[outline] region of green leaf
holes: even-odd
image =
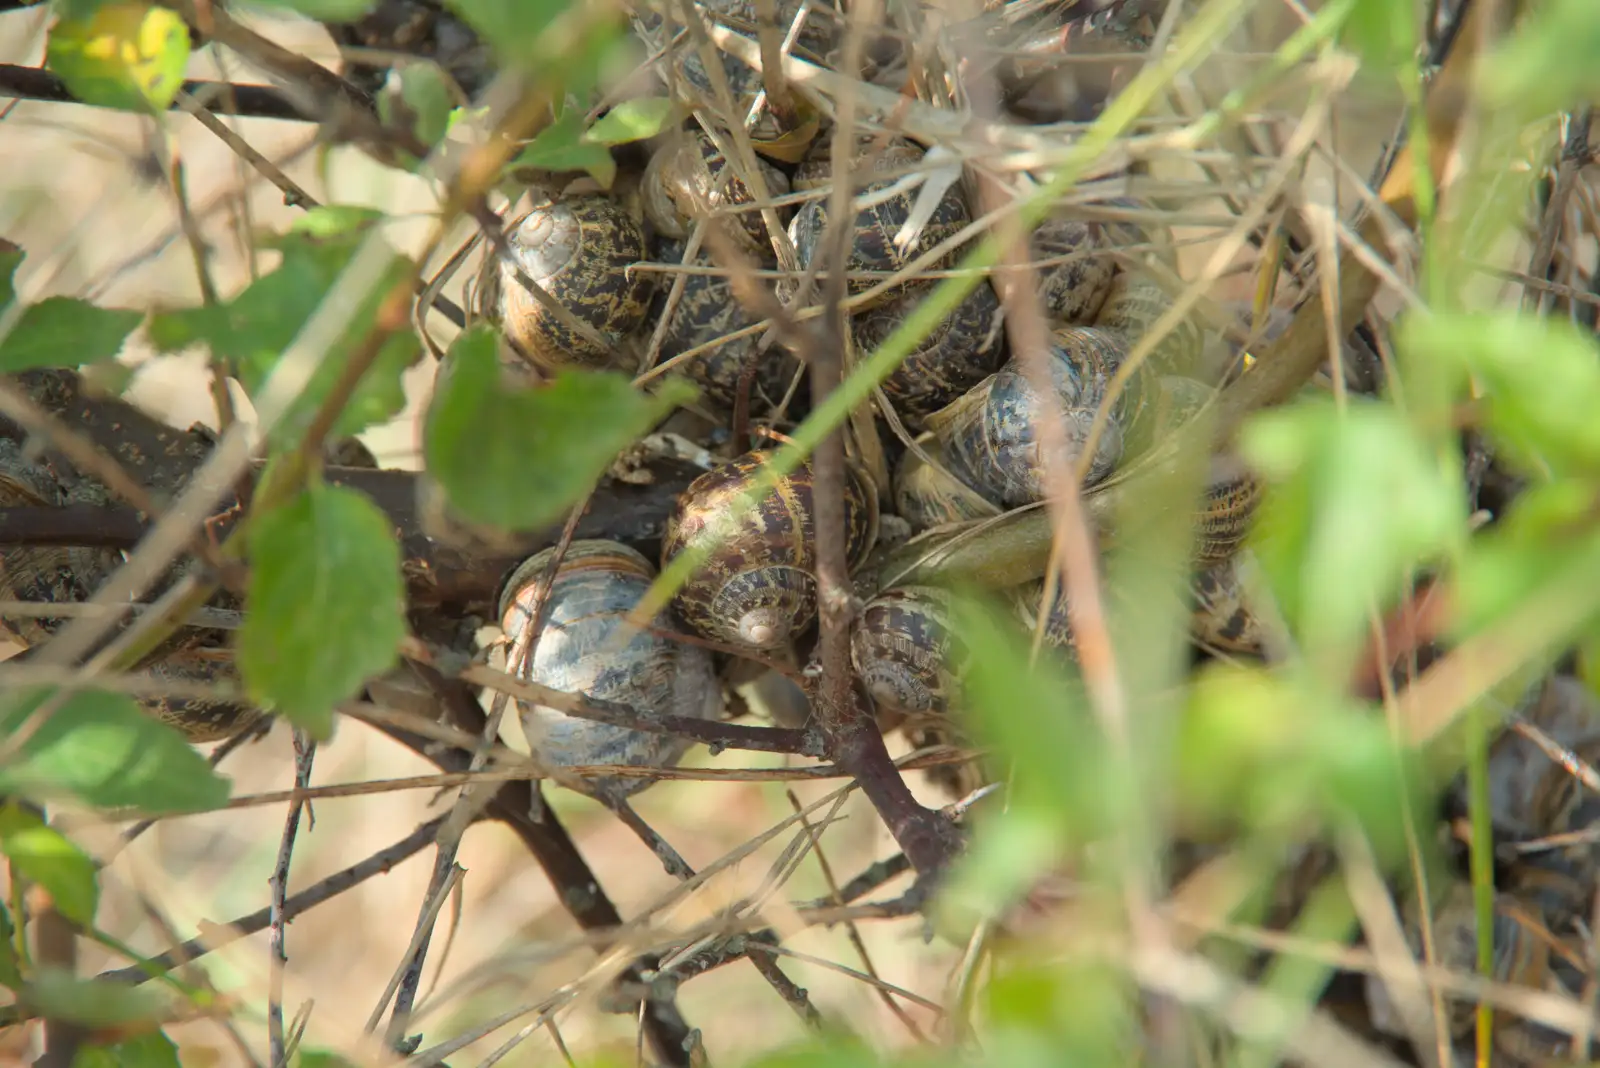
[[[418,61],[407,63],[397,68],[399,84],[398,90],[387,87],[378,97],[379,114],[385,125],[409,130],[424,144],[432,146],[443,137],[450,125],[450,118],[455,102],[445,74],[435,63]]]
[[[161,1031],[152,1031],[111,1045],[81,1047],[73,1063],[73,1068],[182,1068],[176,1045]]]
[[[10,917],[10,911],[0,902],[0,984],[13,990],[20,988],[23,982],[16,948],[15,929]]]
[[[614,145],[647,139],[661,133],[674,114],[674,104],[670,98],[649,97],[623,101],[608,111],[583,136],[584,140],[605,145]]]
[[[476,31],[479,38],[493,48],[503,65],[527,69],[540,58],[539,38],[549,24],[568,8],[570,0],[447,0],[447,5]]]
[[[1245,427],[1240,446],[1245,456],[1271,483],[1253,537],[1259,559],[1304,650],[1325,677],[1344,679],[1367,628],[1369,611],[1392,600],[1402,576],[1419,560],[1465,539],[1467,518],[1459,473],[1441,471],[1441,462],[1395,408],[1382,403],[1352,403],[1345,412],[1327,400],[1259,414]]]
[[[229,797],[229,782],[218,776],[177,730],[156,720],[125,695],[82,690],[72,695],[32,733],[12,762],[0,768],[0,790],[28,794],[36,791],[65,790],[98,807],[134,806],[151,813],[203,811],[220,807]],[[14,703],[0,720],[0,729],[8,734],[16,730],[51,691],[40,691]]]
[[[503,382],[493,331],[482,324],[462,334],[452,346],[438,381],[423,430],[427,470],[443,485],[451,505],[468,521],[508,529],[534,529],[556,520],[592,488],[618,454],[676,406],[694,397],[692,386],[670,379],[654,396],[635,390],[626,375],[569,369],[543,387],[510,389]]]
[[[101,5],[89,18],[60,18],[50,31],[46,59],[47,67],[62,78],[74,95],[84,102],[108,107],[140,111],[161,111],[170,106],[182,84],[191,45],[188,30],[179,15],[166,8],[136,2]]]
[[[1406,0],[1356,0],[1353,8],[1344,24],[1344,36],[1349,44],[1363,55],[1367,65],[1382,70],[1391,70],[1413,58],[1418,40],[1418,6]]]
[[[353,22],[365,16],[376,6],[378,0],[252,0],[255,4],[266,7],[293,11],[320,22]]]
[[[1512,108],[1520,115],[1533,116],[1595,102],[1600,96],[1600,71],[1593,59],[1600,51],[1600,22],[1594,18],[1594,7],[1588,0],[1549,0],[1533,7],[1511,36],[1484,60],[1481,80],[1487,104],[1493,108]]]
[[[45,1017],[96,1027],[124,1026],[154,1019],[166,1007],[166,999],[154,989],[92,979],[80,979],[61,971],[53,969],[40,971],[26,990],[24,1001],[37,1013]]]
[[[250,529],[251,570],[245,619],[238,633],[237,662],[251,693],[321,739],[330,736],[334,704],[354,695],[367,679],[391,667],[406,631],[400,549],[391,522],[369,498],[356,491],[315,482],[290,501],[253,519]]]
[[[0,308],[4,308],[15,298],[14,277],[15,273],[26,256],[26,252],[20,251],[0,251]]]
[[[297,1068],[357,1068],[354,1064],[346,1058],[335,1052],[323,1050],[304,1050],[297,1053]]]
[[[513,166],[556,171],[585,171],[608,189],[615,177],[616,163],[606,146],[586,139],[582,127],[582,116],[575,108],[569,110],[539,134],[513,161]]]
[[[125,340],[144,318],[143,312],[101,308],[83,300],[58,296],[48,298],[27,308],[14,329],[0,343],[0,371],[13,372],[45,367],[74,367],[111,359],[119,352]]]
[[[9,803],[0,811],[0,849],[18,873],[40,887],[49,894],[57,911],[69,920],[85,926],[92,925],[98,901],[97,869],[90,857],[58,831],[44,824],[38,816]]]
[[[214,354],[235,362],[239,380],[253,397],[262,387],[298,334],[338,278],[377,215],[369,210],[337,207],[311,212],[287,233],[270,241],[284,251],[279,268],[261,277],[225,305],[158,313],[152,320],[149,332],[152,342],[164,351],[176,351],[197,343],[209,344]],[[316,368],[308,385],[273,432],[272,443],[278,450],[298,443],[351,357],[372,331],[380,305],[393,288],[408,279],[414,269],[409,260],[396,255],[342,336]],[[401,376],[421,352],[415,332],[405,329],[390,335],[336,421],[332,436],[352,436],[401,412],[406,402]]]
[[[1600,422],[1593,415],[1600,407],[1600,345],[1564,319],[1544,319],[1511,313],[1408,315],[1398,330],[1398,343],[1408,363],[1453,367],[1461,380],[1473,375],[1483,392],[1484,424],[1490,434],[1522,468],[1535,472],[1583,470],[1600,471]]]

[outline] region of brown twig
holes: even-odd
[[[269,882],[271,901],[269,906],[270,924],[270,973],[267,1017],[269,1040],[269,1068],[278,1068],[287,1062],[282,1007],[283,972],[287,965],[284,904],[291,860],[304,805],[303,801],[295,800],[289,804],[274,870]],[[295,768],[296,789],[304,789],[308,786],[317,745],[304,732],[297,729],[294,733]]]

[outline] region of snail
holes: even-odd
[[[1113,279],[1095,320],[1096,326],[1119,334],[1130,350],[1172,306],[1172,301],[1164,289],[1145,273],[1122,271]],[[1147,358],[1149,365],[1159,372],[1191,376],[1200,371],[1204,340],[1201,330],[1191,318],[1185,317],[1156,345]]]
[[[751,506],[740,506],[739,499],[766,469],[772,454],[757,449],[702,474],[684,490],[668,520],[662,548],[663,567],[682,552],[693,549],[707,554],[676,597],[680,615],[699,633],[723,642],[759,650],[778,649],[809,626],[816,614],[815,545],[811,467],[806,463],[778,481],[775,488]],[[876,538],[876,495],[864,478],[847,465],[845,501],[846,547],[852,569],[863,561]],[[723,534],[717,520],[730,518],[732,527]]]
[[[754,368],[750,392],[752,409],[775,406],[785,394],[799,365],[784,349],[774,346],[760,353],[760,332],[741,335],[689,359],[682,367],[683,372],[700,386],[709,400],[731,412],[736,400],[741,376]],[[730,280],[719,274],[687,274],[661,343],[660,358],[663,362],[724,338],[758,322],[736,298]],[[711,259],[702,253],[696,264],[711,267]],[[671,287],[662,287],[663,301],[668,295]]]
[[[1037,285],[1042,306],[1047,317],[1057,322],[1087,324],[1095,320],[1117,273],[1116,262],[1109,253],[1106,233],[1098,223],[1067,217],[1054,217],[1043,220],[1030,237],[1030,248],[1034,261],[1039,264]]]
[[[995,375],[946,408],[929,416],[924,423],[938,443],[940,455],[952,475],[998,507],[1012,508],[1044,499],[1045,468],[1035,422],[1036,395],[1014,357]],[[1109,379],[1126,353],[1117,336],[1085,327],[1061,327],[1053,333],[1049,364],[1056,402],[1062,406],[1068,447],[1075,452],[1062,460],[1074,463],[1076,451],[1085,443]],[[1141,383],[1134,381],[1124,390],[1100,437],[1086,474],[1085,484],[1094,485],[1109,474],[1122,454],[1122,417],[1140,398]]]
[[[668,610],[622,645],[613,640],[656,576],[654,569],[642,555],[621,543],[599,540],[576,540],[568,547],[545,595],[544,627],[530,656],[508,666],[519,677],[557,690],[620,703],[644,712],[712,719],[721,711],[721,690],[708,651],[657,632],[680,630]],[[520,716],[530,747],[555,766],[606,764],[669,767],[681,760],[691,743],[673,735],[648,733],[568,716],[554,709],[518,700]],[[499,599],[499,613],[512,653],[523,643],[540,584],[555,548],[543,550],[522,562],[507,579]],[[652,780],[615,777],[594,782],[596,793],[618,801],[648,786]]]
[[[900,180],[900,174],[871,181],[854,198],[870,197],[874,202],[860,209],[854,219],[844,271],[893,274],[951,238],[969,223],[968,209],[956,184],[946,189],[912,239],[902,243],[900,237],[925,186],[920,183],[883,201],[881,192]],[[788,227],[803,269],[828,253],[822,244],[828,227],[828,198],[819,198],[803,204]],[[913,169],[925,158],[922,150],[908,140],[896,137],[877,150],[870,139],[860,144],[859,168],[871,174]],[[796,189],[814,188],[832,179],[832,164],[819,157],[802,166],[803,177],[797,177]],[[882,283],[885,279],[869,277],[849,279],[848,292],[857,296]],[[952,262],[956,249],[950,249],[922,267],[929,270],[946,268]],[[886,300],[899,286],[893,286],[877,294],[869,304]]]
[[[1229,653],[1259,655],[1264,647],[1262,622],[1250,608],[1238,569],[1240,562],[1239,557],[1232,557],[1196,572],[1192,585],[1193,596],[1192,631],[1195,640],[1203,647]]]
[[[122,554],[116,550],[47,546],[12,546],[0,551],[0,600],[65,604],[86,602],[122,562]],[[71,504],[105,504],[108,494],[96,484],[81,480],[67,487],[45,460],[30,460],[16,441],[0,438],[0,506],[59,506]],[[132,674],[159,681],[198,683],[237,681],[237,675],[224,649],[227,633],[212,629],[180,629],[149,657],[149,665]],[[255,705],[221,699],[150,696],[136,700],[143,711],[181,731],[190,742],[203,743],[232,737],[259,723],[266,714]],[[66,620],[14,613],[0,613],[0,635],[26,649],[46,642],[60,630]]]
[[[596,195],[579,195],[548,201],[534,208],[505,233],[517,267],[576,319],[590,326],[604,346],[567,324],[519,281],[517,269],[501,259],[487,272],[480,302],[483,313],[500,324],[506,335],[546,371],[568,364],[632,370],[636,359],[626,343],[644,322],[654,287],[653,276],[630,268],[649,257],[643,232],[626,210],[609,198]]]
[[[765,264],[775,259],[762,213],[748,206],[755,204],[754,194],[736,174],[714,142],[703,132],[696,130],[671,140],[653,154],[644,176],[641,200],[647,218],[662,236],[680,240],[687,238],[695,220],[708,219],[719,209],[742,208],[726,230],[742,250]],[[789,178],[771,165],[758,160],[768,195],[776,198],[790,193]],[[777,208],[780,221],[789,209]]]
[[[852,629],[850,648],[852,665],[878,711],[900,717],[943,717],[949,713],[961,673],[960,650],[951,621],[951,601],[949,593],[936,587],[910,586],[887,589],[866,603]]]
[[[937,443],[932,433],[923,433],[913,443],[935,461],[929,464],[914,450],[908,449],[902,457],[895,472],[893,483],[896,513],[918,532],[939,526],[995,517],[1001,513],[1001,509],[948,471],[940,456]]]
[[[998,300],[990,284],[982,282],[949,316],[944,317],[882,384],[882,389],[898,413],[914,422],[945,406],[996,371],[1004,357],[1004,336],[1001,327]],[[880,346],[904,321],[933,288],[932,283],[918,283],[890,296],[886,301],[851,317],[851,327],[857,349],[865,356]]]

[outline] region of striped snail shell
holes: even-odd
[[[914,239],[903,246],[897,240],[924,186],[920,185],[859,210],[854,220],[845,271],[893,274],[957,234],[970,220],[968,209],[957,184],[946,189]],[[803,269],[808,268],[820,256],[827,256],[823,244],[828,222],[828,199],[809,200],[797,212],[788,229]],[[856,162],[870,175],[912,169],[924,159],[924,151],[906,139],[896,137],[876,152],[867,144],[868,155]],[[856,296],[884,282],[882,277],[851,278],[847,289]],[[883,190],[898,181],[902,175],[893,174],[870,181],[857,197]],[[957,250],[951,249],[923,267],[930,270],[948,267]],[[806,182],[825,181],[820,159],[806,170]],[[880,292],[872,302],[883,302],[899,285]],[[825,172],[831,176],[831,163]]]
[[[851,660],[858,676],[879,712],[906,717],[944,717],[950,712],[962,672],[961,651],[951,620],[951,600],[948,592],[935,587],[909,586],[887,589],[866,603],[851,633]]]
[[[253,728],[269,717],[265,710],[251,702],[207,697],[158,696],[140,699],[139,704],[143,710],[162,722],[179,730],[192,743],[208,743],[232,738]],[[142,675],[159,682],[216,684],[226,682],[238,685],[240,680],[230,654],[225,649],[194,647],[164,656],[143,670]]]
[[[718,209],[745,208],[728,220],[727,231],[742,251],[763,263],[772,262],[774,254],[761,212],[749,206],[757,202],[753,193],[739,177],[710,137],[697,129],[670,140],[653,155],[644,175],[641,201],[647,218],[663,236],[681,240],[687,238],[697,219],[710,219]],[[769,163],[758,161],[769,196],[782,197],[791,191],[788,178]],[[787,214],[788,208],[776,208],[780,220]]]
[[[914,443],[934,460],[934,464],[925,463],[915,450],[907,449],[896,467],[893,482],[896,513],[917,531],[945,525],[992,517],[1001,513],[999,508],[952,474],[943,465],[942,455],[932,434],[924,433]]]
[[[1044,219],[1030,237],[1030,249],[1034,262],[1039,265],[1038,290],[1046,317],[1058,322],[1085,324],[1092,322],[1103,304],[1117,271],[1116,262],[1108,251],[1109,244],[1104,230],[1099,223],[1066,217]]]
[[[1197,572],[1192,583],[1193,608],[1192,615],[1192,635],[1202,647],[1229,653],[1259,655],[1264,648],[1262,622],[1250,608],[1238,569],[1241,558],[1234,556]]]
[[[499,322],[506,335],[549,371],[570,364],[631,370],[637,358],[627,349],[627,341],[643,325],[655,284],[651,274],[630,268],[649,257],[643,231],[623,207],[605,196],[579,195],[542,203],[506,232],[516,266],[575,317],[592,327],[607,344],[603,347],[573,329],[534,296],[519,280],[512,264],[501,259],[488,273],[481,297],[483,314]]]
[[[1251,472],[1227,463],[1218,463],[1202,497],[1195,524],[1197,541],[1196,560],[1202,568],[1225,561],[1236,554],[1249,536],[1257,509],[1264,493],[1264,485]]]
[[[1066,589],[1058,579],[1048,612],[1044,615],[1042,641],[1046,647],[1062,650],[1071,656],[1075,655]],[[1014,593],[1013,600],[1020,620],[1027,634],[1032,635],[1037,628],[1047,586],[1045,580],[1041,579],[1026,584]]]
[[[1172,299],[1158,283],[1142,272],[1122,271],[1112,282],[1095,322],[1098,327],[1118,333],[1130,349],[1145,336],[1151,326],[1172,307]],[[1193,375],[1199,372],[1204,344],[1203,334],[1192,317],[1186,317],[1156,345],[1148,358],[1149,365],[1163,374]]]
[[[881,385],[896,411],[914,423],[927,414],[944,407],[997,370],[1004,357],[1004,337],[1000,322],[998,298],[989,284],[981,282],[950,316],[944,317]],[[876,350],[900,325],[933,288],[932,283],[918,283],[890,296],[886,301],[852,317],[851,325],[857,347],[863,355]]]
[[[685,549],[704,549],[709,553],[676,597],[679,614],[702,635],[728,643],[760,650],[778,649],[807,628],[816,616],[815,541],[811,467],[804,463],[752,506],[740,506],[738,501],[771,460],[771,453],[759,449],[727,462],[700,476],[685,489],[668,521],[663,543],[663,567]],[[852,468],[845,482],[846,547],[852,568],[862,562],[876,538],[876,494]],[[732,519],[727,533],[718,530],[719,520]]]
[[[645,557],[618,542],[578,539],[569,546],[545,595],[545,625],[531,657],[507,666],[521,678],[566,692],[622,703],[640,711],[712,719],[721,711],[721,691],[708,651],[641,628],[620,648],[615,637],[656,576]],[[554,765],[610,764],[667,767],[675,765],[692,744],[679,737],[633,730],[564,715],[555,709],[518,700],[520,716],[530,747]],[[530,621],[541,580],[554,553],[554,548],[541,551],[520,564],[507,580],[498,604],[502,628],[514,652]],[[644,789],[652,780],[616,778],[595,782],[597,792],[619,799]],[[665,611],[650,624],[657,631],[680,631],[674,619]]]
[[[761,333],[755,332],[736,337],[687,360],[681,371],[697,383],[712,403],[731,412],[735,403],[741,376],[754,367],[750,394],[752,410],[774,407],[781,400],[799,365],[784,349],[774,346],[760,353]],[[659,356],[664,362],[755,325],[757,321],[736,298],[728,278],[717,274],[688,274],[662,339]],[[714,266],[703,252],[696,262],[700,266]],[[664,303],[671,289],[664,286],[661,296]]]
[[[1181,427],[1192,419],[1214,399],[1217,390],[1198,380],[1178,375],[1157,375],[1145,373],[1143,377],[1146,403],[1139,405],[1124,431],[1124,459],[1138,457],[1168,439]]]
[[[925,424],[939,443],[941,455],[951,473],[999,508],[1012,508],[1044,499],[1045,464],[1035,422],[1037,397],[1014,357],[995,375],[946,408],[928,417]],[[1126,353],[1117,336],[1085,327],[1062,327],[1053,333],[1049,364],[1055,403],[1061,405],[1067,433],[1068,461],[1073,463],[1087,439],[1108,381]],[[1139,384],[1129,383],[1101,434],[1085,480],[1089,486],[1107,477],[1122,455],[1122,414],[1139,399]]]

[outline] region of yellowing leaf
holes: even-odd
[[[102,6],[86,19],[61,18],[50,31],[46,60],[48,67],[62,78],[75,95],[87,103],[129,110],[160,111],[170,106],[181,85],[190,50],[189,32],[179,15],[169,9],[141,3],[116,3]]]

